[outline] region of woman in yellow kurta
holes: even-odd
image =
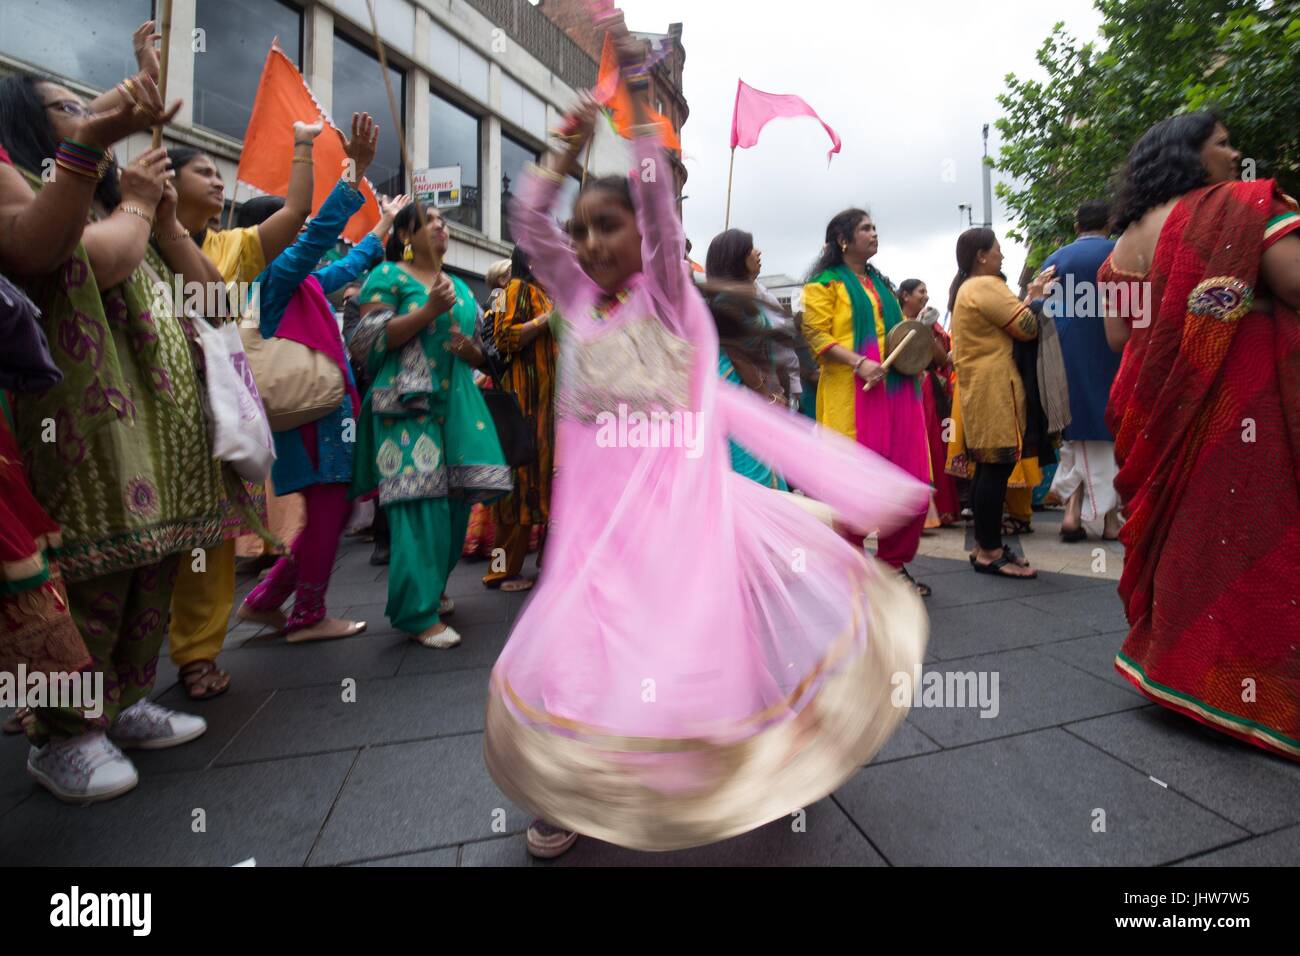
[[[956,426],[949,450],[948,470],[952,473],[974,474],[971,494],[977,549],[971,560],[976,571],[1010,577],[1036,577],[1036,572],[1003,545],[1001,519],[1007,483],[1021,458],[1026,420],[1025,390],[1012,355],[1013,340],[1029,341],[1037,336],[1039,319],[1029,303],[1043,298],[1046,276],[1036,277],[1024,302],[1011,291],[1001,273],[1003,258],[997,239],[991,229],[977,228],[964,231],[957,243],[958,273],[950,289],[949,308],[952,314],[953,358],[957,376],[953,413]]]
[[[927,484],[931,482],[931,467],[920,383],[918,378],[880,370],[887,333],[904,318],[889,280],[867,262],[878,252],[878,234],[870,215],[862,209],[848,209],[835,216],[827,226],[823,251],[804,289],[803,333],[821,368],[817,397],[817,420],[867,447]],[[924,511],[907,524],[878,540],[877,557],[900,573],[923,597],[931,593],[928,586],[913,581],[904,566],[916,556],[925,521]]]
[[[177,217],[228,283],[250,283],[266,268],[266,264],[293,242],[310,212],[313,185],[312,144],[323,125],[294,124],[295,152],[287,197],[282,206],[258,225],[225,230],[208,229],[209,222],[221,213],[224,203],[224,184],[213,158],[198,150],[186,148],[169,150],[178,194]],[[225,638],[234,601],[236,538],[245,524],[233,506],[226,516],[225,538],[218,548],[209,549],[201,565],[190,559],[181,560],[171,605],[170,654],[191,699],[206,699],[226,691],[231,679],[215,663]],[[270,196],[253,201],[260,204],[276,202]]]

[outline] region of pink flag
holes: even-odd
[[[810,116],[818,120],[831,138],[833,146],[828,155],[828,160],[841,149],[841,139],[801,97],[788,94],[772,94],[757,90],[738,80],[731,136],[731,148],[749,148],[757,143],[761,130],[770,120],[783,117]]]

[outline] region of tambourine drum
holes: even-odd
[[[933,361],[933,334],[930,327],[916,320],[903,320],[892,328],[886,338],[886,360],[892,371],[905,375],[916,375],[924,371]],[[908,339],[908,333],[914,330],[915,334]]]

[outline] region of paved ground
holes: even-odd
[[[913,572],[933,586],[928,671],[998,673],[999,714],[982,719],[975,709],[917,708],[881,753],[831,797],[807,809],[801,828],[786,819],[722,844],[671,854],[639,854],[587,839],[554,865],[1273,864],[1300,864],[1300,767],[1231,741],[1143,701],[1110,666],[1126,627],[1113,584],[1122,556],[1117,545],[1061,545],[1055,536],[1059,513],[1035,518],[1038,531],[1020,542],[1044,573],[1036,583],[1003,581],[973,574],[963,558],[968,529],[948,529],[927,536]],[[452,651],[426,651],[389,629],[383,615],[386,574],[368,565],[369,546],[349,538],[340,556],[328,602],[333,612],[369,620],[372,629],[351,641],[294,647],[247,626],[232,627],[222,661],[233,676],[233,690],[213,701],[190,706],[176,684],[175,669],[164,661],[156,694],[164,704],[195,709],[210,721],[207,735],[184,748],[136,755],[142,784],[120,800],[88,808],[63,806],[30,782],[22,769],[27,744],[19,738],[0,739],[0,864],[145,865],[229,865],[255,857],[259,865],[529,865],[520,834],[528,818],[498,792],[482,765],[481,740],[487,677],[523,597],[485,592],[478,583],[482,564],[461,564],[449,585],[464,645]],[[356,681],[356,702],[342,701],[347,678]],[[1103,569],[1092,548],[1106,547]]]

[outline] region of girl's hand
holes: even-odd
[[[293,133],[295,145],[305,143],[311,143],[319,136],[323,129],[324,122],[322,118],[318,118],[317,122],[310,124],[298,121],[293,124]]]
[[[355,176],[348,181],[359,182],[376,155],[379,128],[369,113],[354,113],[352,119],[352,134],[345,144],[345,153],[353,164],[350,172]]]
[[[446,348],[459,358],[464,359],[468,358],[473,349],[473,341],[455,328],[453,328],[450,333]]]
[[[135,93],[131,96],[124,96],[116,107],[89,116],[82,120],[73,138],[78,142],[97,148],[106,148],[134,133],[145,131],[155,126],[164,125],[172,120],[182,105],[178,99],[165,111],[156,83],[144,72],[130,78]]]
[[[404,194],[394,197],[381,197],[379,204],[382,218],[388,220],[390,225],[398,213],[412,202],[412,195]]]
[[[877,384],[885,378],[887,373],[881,369],[880,364],[863,357],[855,367],[855,374],[868,388]]]
[[[160,65],[159,52],[154,42],[162,39],[161,34],[154,32],[156,23],[152,20],[148,20],[137,27],[133,34],[133,48],[136,61],[141,71],[151,77],[156,83],[160,75]]]
[[[165,150],[160,148],[148,150],[121,170],[120,187],[123,202],[137,204],[148,210],[154,210],[160,204],[166,182],[175,176]]]

